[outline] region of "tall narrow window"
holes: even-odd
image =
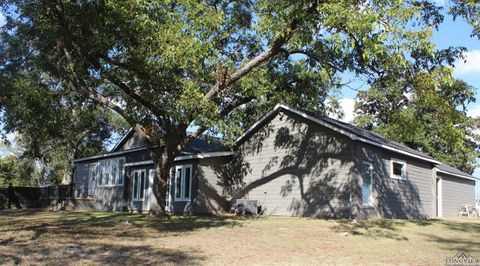
[[[139,176],[137,171],[136,170],[133,174],[133,199],[138,199],[138,188]]]
[[[175,183],[175,200],[180,201],[186,201],[190,200],[191,196],[191,192],[192,172],[192,166],[190,165],[184,165],[180,166],[176,166]]]
[[[146,179],[145,181],[146,176],[145,175],[145,171],[141,171],[140,174],[140,181],[139,186],[140,192],[139,190],[140,194],[140,197],[138,198],[143,199],[144,197],[145,191],[144,187],[146,182],[145,183]]]
[[[104,183],[104,162],[100,162],[98,171],[99,175],[99,178],[98,182],[99,186],[100,186],[104,185],[105,181]]]
[[[116,184],[120,185],[123,185],[124,175],[124,166],[125,160],[123,159],[119,159],[119,167],[118,172],[119,170],[118,183]]]
[[[181,187],[182,189],[182,168],[180,167],[176,169],[175,184],[175,198],[178,199],[182,198],[181,194],[182,192]]]
[[[118,180],[117,175],[118,162],[119,161],[115,160],[111,162],[112,170],[111,174],[112,176],[112,185],[118,184],[117,183],[117,178]]]
[[[362,180],[362,201],[363,205],[372,205],[372,187],[373,169],[373,165],[369,162],[364,162],[363,164],[362,162],[360,169]]]
[[[189,199],[190,197],[190,180],[191,176],[190,172],[191,172],[190,166],[186,166],[188,167],[185,167],[184,185],[184,190],[183,188],[184,193],[183,197]]]

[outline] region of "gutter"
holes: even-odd
[[[475,177],[471,176],[468,176],[456,174],[445,171],[439,170],[441,169],[436,168],[436,172],[445,174],[453,176],[462,178],[475,181],[480,181],[480,178]]]

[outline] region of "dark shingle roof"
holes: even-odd
[[[397,142],[387,140],[382,136],[369,130],[358,127],[335,119],[325,116],[316,114],[316,113],[304,110],[300,110],[303,112],[318,119],[335,127],[339,128],[357,136],[363,138],[381,145],[383,145],[406,152],[425,158],[431,160],[436,160],[420,151],[411,148],[405,145],[401,144]]]
[[[217,152],[226,151],[222,146],[220,140],[219,140],[215,138],[206,140],[207,139],[202,138],[199,138],[192,140],[185,148],[183,152],[188,153],[194,154],[210,152]]]
[[[448,165],[441,163],[443,164],[436,165],[436,168],[441,171],[444,172],[450,173],[455,175],[459,175],[471,178],[478,179],[478,178],[464,172],[456,168],[448,166]]]

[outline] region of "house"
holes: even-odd
[[[223,150],[220,144],[198,139],[191,143],[181,155],[177,157],[168,183],[167,202],[167,211],[174,213],[191,212],[197,214],[215,214],[229,212],[235,199],[242,197],[257,200],[264,215],[310,216],[321,217],[360,217],[413,218],[455,216],[462,205],[475,203],[475,181],[480,179],[450,167],[427,155],[398,143],[388,141],[378,134],[358,127],[307,111],[292,108],[285,105],[277,105],[239,137],[233,150]],[[153,175],[153,162],[141,141],[130,131],[109,153],[75,160],[75,205],[81,208],[121,211],[148,211],[151,206]]]

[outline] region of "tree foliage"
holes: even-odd
[[[438,52],[430,41],[431,33],[443,19],[440,8],[427,1],[325,1],[243,0],[239,1],[219,0],[194,1],[190,0],[130,1],[51,1],[2,0],[2,4],[8,23],[2,28],[0,50],[0,78],[5,80],[2,90],[9,90],[19,74],[29,81],[69,98],[76,98],[74,106],[82,106],[86,102],[93,102],[111,109],[123,117],[146,143],[156,164],[157,176],[154,190],[159,206],[163,206],[168,171],[174,159],[192,139],[209,132],[220,133],[229,138],[236,135],[268,108],[279,102],[324,112],[331,110],[325,100],[335,96],[338,86],[338,74],[346,71],[367,77],[371,85],[398,79],[410,80],[419,73],[423,73],[429,65],[443,65],[451,63],[463,50],[454,48]],[[462,16],[471,17],[465,6],[456,13]],[[188,133],[187,128],[197,128],[193,133]]]
[[[11,155],[0,158],[0,188],[4,188],[10,186],[29,186],[36,185],[36,180],[31,178],[34,169],[31,164],[28,163],[28,161],[23,161],[18,158],[14,155]]]
[[[358,94],[356,101],[356,111],[358,115],[354,120],[357,125],[376,131],[391,140],[406,144],[410,147],[424,152],[450,165],[469,173],[474,171],[479,153],[480,137],[478,133],[480,126],[480,119],[468,117],[466,105],[471,102],[475,101],[473,88],[461,80],[454,80],[449,84],[432,84],[430,80],[420,76],[416,78],[413,90],[407,91],[398,82],[386,87],[373,87],[369,90]]]

